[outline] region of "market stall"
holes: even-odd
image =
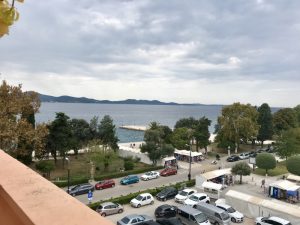
[[[280,180],[270,184],[269,189],[269,193],[270,197],[277,199],[284,200],[293,203],[299,202],[299,194],[300,186],[299,186],[294,183],[287,180]]]
[[[198,162],[203,160],[203,156],[201,152],[197,152],[191,151],[191,152],[187,150],[180,150],[176,149],[174,153],[174,155],[177,160],[189,162],[190,160],[190,155],[191,157],[191,162]]]

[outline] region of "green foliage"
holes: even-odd
[[[276,160],[274,156],[272,154],[268,153],[261,153],[256,156],[256,164],[258,168],[265,169],[266,171],[266,175],[268,172],[268,170],[273,169],[276,167]]]
[[[276,134],[278,134],[279,135],[282,131],[297,127],[297,115],[294,109],[290,108],[283,108],[285,109],[281,109],[274,113],[273,118],[273,123]]]
[[[116,150],[118,149],[118,145],[117,142],[119,141],[116,135],[116,128],[111,117],[109,115],[105,115],[101,121],[100,120],[100,124],[98,128],[99,132],[99,137],[104,145],[106,145],[110,147],[111,149]]]
[[[72,149],[74,149],[76,155],[79,149],[86,147],[88,143],[92,138],[91,130],[88,122],[83,119],[73,119],[69,121],[69,123],[72,135],[71,145]]]
[[[263,103],[258,109],[258,114],[259,112],[258,119],[258,123],[260,126],[257,138],[260,142],[261,140],[262,145],[265,140],[271,139],[273,134],[273,130],[272,115],[271,110],[268,104],[267,103]]]
[[[291,156],[296,154],[300,154],[300,128],[292,128],[290,129],[282,132],[282,133],[279,137],[276,143],[277,149],[277,154],[282,158],[286,158],[286,159]]]
[[[55,168],[55,166],[53,162],[49,161],[40,161],[35,164],[36,169],[43,173],[47,175],[48,178],[50,178],[50,174],[52,170],[53,171]]]
[[[300,126],[300,105],[296,105],[298,106],[294,107],[294,110],[296,114],[298,125],[299,128]]]
[[[153,123],[150,123],[150,129],[146,130],[144,135],[144,139],[145,143],[141,145],[141,152],[146,153],[148,153],[148,156],[153,163],[155,165],[156,165],[158,160],[170,155],[174,153],[174,148],[172,145],[168,144],[164,138],[166,138],[166,134],[164,132],[166,129],[162,126],[155,122],[151,122]]]
[[[79,184],[88,183],[89,179],[90,178],[84,177],[79,177],[73,178],[71,175],[70,182],[70,186],[76,185]],[[62,180],[64,181],[53,181],[54,184],[59,187],[66,187],[68,185],[68,181],[66,180]]]
[[[204,149],[207,150],[207,146],[208,146],[210,142],[209,140],[210,136],[209,127],[211,124],[211,120],[205,117],[201,117],[203,118],[200,118],[194,130],[194,131],[193,135],[196,140],[197,149],[198,151],[198,147],[202,148],[206,148]]]
[[[287,161],[286,166],[287,164],[287,169],[290,173],[300,176],[300,156],[294,156],[290,157]]]
[[[217,137],[217,140],[230,143],[233,141],[235,143],[236,153],[239,148],[240,140],[242,139],[247,140],[251,139],[257,136],[259,127],[257,123],[258,112],[254,107],[249,104],[246,105],[238,103],[233,104],[228,106],[223,107],[221,116],[218,117],[218,129],[219,131],[217,135],[222,137]]]
[[[177,121],[174,127],[176,128],[174,129],[181,128],[185,128],[194,129],[197,123],[197,120],[195,118],[191,117],[187,118],[183,118]]]
[[[244,162],[240,162],[238,163],[237,163],[233,166],[231,170],[232,174],[236,175],[240,175],[240,184],[242,184],[242,176],[247,176],[251,174],[251,169],[249,165],[247,164],[249,163]]]
[[[132,170],[134,169],[134,161],[133,157],[127,157],[123,159],[124,161],[124,167],[125,171]]]
[[[179,127],[181,128],[176,128],[173,132],[173,133],[171,137],[171,142],[174,147],[178,149],[186,149],[186,145],[189,145],[190,141],[189,133],[188,132],[188,128],[184,127]]]

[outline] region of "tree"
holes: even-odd
[[[260,125],[257,138],[261,143],[262,147],[264,141],[272,138],[273,132],[272,115],[271,110],[268,104],[267,103],[263,103],[258,109],[258,125]]]
[[[92,135],[90,127],[88,122],[83,119],[73,119],[69,121],[69,123],[72,135],[71,145],[74,150],[75,154],[77,154],[79,149],[83,149],[82,148],[87,146],[88,142],[92,139]]]
[[[286,163],[287,169],[290,173],[300,176],[300,156],[293,156],[289,158]]]
[[[209,140],[210,136],[209,127],[211,124],[211,120],[205,117],[203,117],[199,119],[197,124],[194,130],[193,135],[196,141],[196,148],[198,152],[198,147],[206,149],[205,150],[206,153],[207,151],[207,146],[208,146],[210,142]]]
[[[174,147],[178,149],[186,149],[186,146],[189,145],[190,141],[189,133],[188,132],[188,128],[184,127],[180,127],[182,128],[176,128],[173,132],[173,133],[171,137],[171,142]]]
[[[38,170],[43,173],[47,175],[45,176],[49,179],[50,179],[50,175],[51,171],[53,171],[55,168],[54,164],[53,163],[53,162],[42,160],[44,161],[41,161],[37,162],[35,166],[37,170]]]
[[[39,124],[35,125],[33,120],[29,118],[39,110],[40,101],[36,92],[22,92],[22,85],[14,86],[10,86],[4,80],[0,88],[0,148],[14,157],[17,158],[23,162],[29,164],[31,161],[31,157],[34,150],[36,156],[42,156],[45,145],[45,138],[47,135],[48,131],[45,124]]]
[[[296,114],[298,125],[299,128],[300,126],[300,105],[296,105],[298,106],[294,107],[294,110]]]
[[[256,164],[258,168],[265,169],[267,174],[269,169],[274,169],[276,166],[276,160],[274,156],[272,154],[268,153],[261,153],[256,156]]]
[[[107,115],[106,114],[100,122],[100,124],[98,128],[99,132],[99,137],[101,140],[102,144],[104,144],[104,146],[108,146],[115,151],[116,150],[118,149],[118,145],[117,143],[119,140],[116,134],[116,130],[115,126],[111,117]]]
[[[51,122],[48,126],[49,132],[47,146],[47,148],[51,153],[54,158],[56,164],[57,160],[57,152],[58,150],[63,159],[63,168],[64,166],[66,154],[72,147],[72,143],[73,143],[71,126],[70,125],[68,116],[62,112],[57,112],[56,115],[55,120]]]
[[[0,0],[0,38],[6,34],[10,33],[9,32],[9,26],[13,25],[13,23],[19,19],[19,14],[15,7],[14,8],[15,0],[10,0],[12,1],[4,0]],[[22,2],[25,0],[17,0],[15,1]]]
[[[293,128],[288,130],[282,132],[282,133],[279,137],[276,143],[277,149],[277,154],[282,158],[289,159],[287,158],[296,154],[300,154],[300,128]]]
[[[274,113],[273,118],[273,122],[275,131],[278,136],[282,131],[297,127],[297,115],[295,111],[291,108],[283,108],[285,109],[281,109]]]
[[[254,107],[249,104],[246,105],[238,103],[233,103],[235,104],[223,107],[221,116],[218,117],[219,130],[218,134],[222,135],[222,137],[217,138],[218,140],[222,139],[228,142],[234,141],[235,145],[235,153],[239,148],[240,140],[245,139],[247,140],[257,136],[259,127],[257,123],[258,112]]]
[[[242,176],[247,176],[251,174],[251,169],[249,165],[247,164],[249,163],[244,162],[241,162],[237,163],[233,166],[231,170],[232,174],[237,175],[241,176],[240,177],[240,184],[242,184]]]
[[[148,153],[148,156],[155,166],[156,165],[158,160],[162,159],[162,158],[172,154],[174,153],[174,147],[171,145],[166,143],[164,137],[166,137],[164,130],[161,125],[155,122],[152,122],[149,127],[151,127],[145,131],[144,138],[145,143],[141,145],[141,152],[146,153]]]
[[[177,128],[181,128],[186,127],[184,128],[194,129],[198,122],[195,118],[191,117],[187,118],[183,118],[178,120],[175,125],[175,129]]]

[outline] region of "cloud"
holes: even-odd
[[[101,99],[124,99],[128,98],[153,99],[168,101],[212,103],[231,103],[235,101],[248,102],[255,104],[268,101],[275,106],[294,106],[300,102],[295,96],[300,96],[300,80],[299,71],[300,45],[298,44],[300,36],[300,16],[297,9],[300,5],[298,1],[288,2],[284,1],[254,0],[239,2],[233,0],[223,1],[192,0],[188,2],[177,0],[171,2],[147,0],[132,1],[118,0],[78,0],[75,5],[71,0],[53,0],[48,2],[30,1],[18,6],[21,16],[20,20],[12,27],[10,35],[0,40],[0,74],[11,83],[23,83],[24,88],[38,91],[45,94],[83,96]]]

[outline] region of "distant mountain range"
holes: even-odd
[[[52,102],[71,103],[88,103],[107,104],[125,104],[154,105],[188,105],[192,106],[199,105],[204,105],[202,104],[181,104],[173,102],[167,102],[169,103],[159,101],[157,100],[145,100],[129,99],[118,101],[102,100],[98,100],[82,97],[62,96],[56,97],[48,95],[39,94],[39,99],[40,97],[41,102]]]

